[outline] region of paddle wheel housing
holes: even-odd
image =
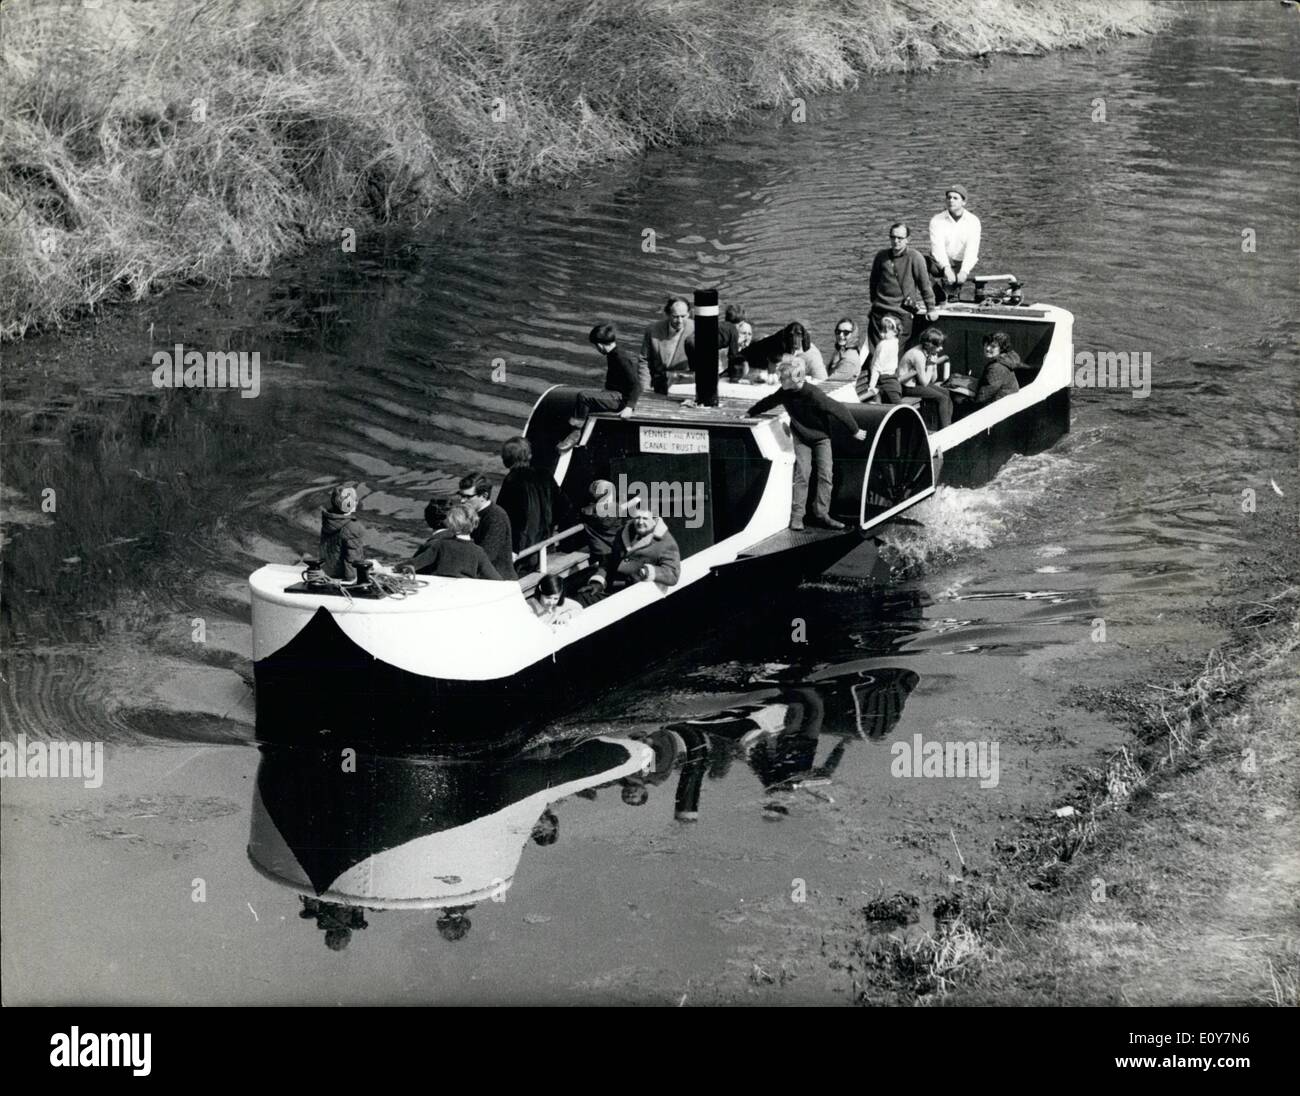
[[[847,520],[852,519],[864,531],[879,525],[935,492],[936,476],[929,437],[921,415],[911,405],[844,404],[846,408],[868,436],[866,444],[837,434],[833,444],[835,473],[831,508],[833,513]]]

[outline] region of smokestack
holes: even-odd
[[[702,406],[717,406],[718,359],[719,297],[716,289],[697,289],[694,293],[694,347],[691,361],[695,379],[695,402]]]

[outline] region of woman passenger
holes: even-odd
[[[856,325],[850,317],[843,317],[835,324],[835,348],[826,367],[828,379],[848,382],[856,379],[861,370],[861,358],[856,346]]]
[[[820,350],[816,347],[804,325],[796,321],[789,324],[784,330],[784,352],[792,355],[804,363],[808,379],[818,381],[827,379],[827,370]]]

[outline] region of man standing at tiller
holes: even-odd
[[[963,187],[949,187],[945,193],[947,209],[933,216],[929,224],[930,254],[927,260],[928,271],[934,280],[935,299],[942,304],[950,293],[955,298],[959,297],[961,286],[970,276],[978,260],[981,236],[981,225],[977,216],[965,210],[966,193]]]
[[[846,526],[829,514],[833,481],[833,458],[831,438],[834,423],[838,422],[859,441],[866,441],[867,431],[860,429],[845,405],[833,400],[818,388],[806,382],[806,369],[802,362],[788,355],[779,363],[778,372],[781,388],[749,408],[748,415],[755,416],[780,406],[789,414],[795,454],[790,529],[803,531],[811,464],[816,475],[816,490],[808,524],[841,531]]]

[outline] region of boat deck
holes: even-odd
[[[652,418],[658,420],[684,423],[713,422],[723,419],[734,421],[738,424],[752,424],[761,421],[761,417],[752,417],[747,414],[748,407],[768,393],[770,387],[754,386],[754,395],[748,402],[744,399],[719,395],[718,405],[709,407],[687,404],[683,402],[687,397],[664,396],[656,394],[643,394],[637,404],[635,419]],[[617,417],[612,413],[606,413],[604,417]]]
[[[707,407],[685,402],[693,399],[694,379],[690,374],[675,374],[670,377],[671,385],[678,391],[668,396],[644,392],[638,401],[635,417],[638,421],[645,418],[686,424],[727,420],[740,424],[755,424],[767,416],[750,416],[747,408],[778,389],[778,384],[742,384],[719,378],[718,405]],[[830,394],[853,382],[843,379],[806,382]],[[597,413],[602,417],[616,417],[613,412]]]
[[[785,529],[757,543],[739,554],[737,560],[760,558],[764,556],[773,555],[795,548],[803,547],[814,542],[846,537],[860,539],[861,535],[856,527],[851,526],[843,530],[835,530],[816,528],[810,528],[800,531]]]

